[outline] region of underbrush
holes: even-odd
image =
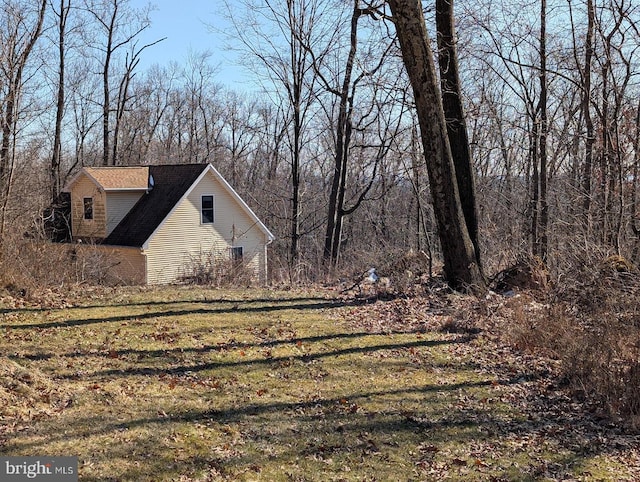
[[[523,292],[505,300],[489,311],[496,311],[499,329],[509,342],[522,351],[540,354],[560,361],[559,384],[569,389],[575,398],[590,405],[594,411],[605,417],[620,421],[634,429],[640,429],[640,274],[622,257],[612,256],[595,263],[576,263],[560,276],[547,292]]]
[[[249,268],[245,262],[238,260],[225,259],[212,253],[207,253],[192,257],[186,268],[186,273],[181,279],[182,283],[197,285],[203,285],[215,287],[246,287],[252,285],[255,281],[255,272]]]
[[[0,287],[14,296],[29,298],[33,293],[41,290],[81,284],[88,285],[109,285],[120,284],[120,280],[116,279],[109,274],[109,268],[115,265],[108,255],[94,246],[68,243],[54,243],[40,239],[33,239],[16,236],[6,238],[0,254]]]

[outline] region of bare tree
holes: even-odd
[[[157,162],[161,162],[168,158],[163,149],[159,148],[160,140],[159,132],[167,112],[170,108],[170,97],[173,92],[176,75],[175,69],[165,68],[155,65],[139,78],[131,80],[131,88],[130,105],[120,125],[120,141],[121,147],[119,156],[122,163],[132,165],[144,163],[152,158]]]
[[[25,80],[24,76],[30,56],[42,32],[47,0],[40,0],[36,5],[32,2],[22,2],[18,0],[2,0],[0,14],[2,18],[0,25],[0,97],[0,242],[4,239],[6,216],[6,208],[10,195],[15,165],[15,153],[17,138],[18,123],[21,115],[21,104]]]
[[[113,130],[113,138],[111,158],[111,163],[114,165],[121,163],[118,147],[119,147],[120,133],[125,115],[129,106],[131,100],[131,82],[135,75],[135,70],[140,62],[141,56],[144,50],[155,45],[165,39],[163,38],[151,43],[138,47],[137,42],[133,41],[130,46],[130,51],[126,53],[124,64],[124,71],[119,83],[116,100],[115,119],[115,124]]]
[[[368,125],[376,124],[375,118],[382,115],[380,110],[394,110],[391,104],[380,105],[379,95],[383,89],[377,75],[388,60],[391,43],[387,37],[386,44],[379,36],[368,40],[382,45],[376,52],[367,51],[359,56],[360,42],[358,37],[360,20],[367,18],[378,20],[380,14],[374,7],[365,5],[359,0],[354,0],[350,18],[348,24],[348,46],[342,72],[333,74],[329,79],[323,72],[322,59],[326,59],[328,52],[314,52],[309,48],[314,60],[314,67],[325,90],[337,103],[335,119],[330,120],[333,138],[333,160],[323,255],[326,270],[330,271],[335,267],[339,257],[342,234],[342,228],[345,216],[353,214],[365,199],[374,182],[379,160],[387,153],[390,140],[384,137],[368,145],[367,141],[360,142],[360,148],[377,146],[377,154],[372,154],[372,158],[376,161],[369,170],[371,177],[350,207],[345,205],[350,157],[357,141],[354,134],[366,132]],[[326,45],[328,49],[337,50],[334,45],[340,42],[337,38]],[[328,117],[332,117],[333,108],[327,106],[323,109],[328,112]],[[341,59],[326,62],[339,66]],[[336,38],[340,35],[339,25],[335,30]],[[370,37],[375,37],[370,26],[368,32]],[[368,99],[358,105],[357,98]],[[388,124],[385,131],[393,130]],[[333,106],[334,102],[330,99],[329,106]]]
[[[573,50],[577,67],[580,74],[581,100],[581,113],[585,123],[585,145],[581,184],[582,192],[582,209],[583,225],[587,234],[592,230],[590,213],[591,201],[592,175],[594,153],[595,135],[591,101],[592,91],[592,69],[594,50],[595,10],[594,0],[586,0],[587,10],[587,24],[584,43],[584,61],[583,65],[578,58],[579,51],[575,34],[577,27],[574,22],[572,7],[569,3],[569,17],[571,21],[573,40]]]
[[[424,154],[428,168],[431,189],[443,255],[445,276],[450,284],[456,288],[485,289],[486,282],[480,266],[476,260],[474,247],[471,241],[462,210],[451,150],[447,134],[446,123],[434,60],[422,10],[421,2],[417,0],[389,0],[394,23],[401,48],[405,66],[413,89],[418,119],[420,125]]]
[[[58,81],[56,99],[56,114],[50,170],[51,196],[51,200],[55,203],[59,195],[61,187],[61,174],[60,174],[62,127],[65,105],[65,83],[66,49],[67,23],[71,9],[71,0],[59,0],[58,9],[52,8],[56,21],[58,37]]]
[[[273,0],[254,5],[249,1],[245,2],[246,16],[238,15],[236,4],[227,4],[228,17],[234,28],[234,43],[240,42],[248,63],[263,74],[267,91],[279,98],[274,102],[284,102],[289,110],[289,127],[287,135],[290,151],[290,195],[289,264],[291,268],[295,268],[299,260],[299,248],[301,236],[302,201],[302,184],[303,146],[308,114],[315,100],[314,91],[316,79],[312,58],[308,48],[324,36],[316,31],[322,23],[322,15],[328,7],[320,0]]]
[[[475,177],[463,107],[457,55],[454,8],[454,0],[436,0],[436,17],[438,52],[438,61],[442,93],[442,100],[448,136],[455,169],[456,179],[463,212],[470,239],[473,244],[477,263],[481,266],[481,254],[479,241],[475,186]]]
[[[257,147],[255,143],[256,129],[252,124],[256,107],[255,102],[244,102],[242,98],[233,92],[227,94],[225,101],[224,130],[224,145],[230,166],[230,178],[231,184],[237,188],[241,185],[240,178],[241,173],[248,170],[243,168],[243,164],[247,165],[248,158],[253,150]]]
[[[536,125],[537,156],[540,166],[534,165],[534,208],[534,213],[532,221],[533,247],[533,254],[539,256],[543,261],[547,261],[548,249],[548,209],[547,186],[548,179],[547,168],[548,161],[547,156],[547,138],[548,132],[547,99],[548,95],[547,80],[547,35],[546,31],[547,21],[547,7],[546,0],[540,0],[540,18],[539,53],[540,58],[539,75],[540,88],[539,99],[536,109],[538,119]]]
[[[112,90],[113,65],[116,60],[115,56],[119,50],[131,45],[135,40],[150,24],[146,11],[133,10],[129,7],[128,0],[85,0],[85,9],[97,24],[104,35],[104,45],[95,45],[93,35],[90,41],[90,45],[102,53],[101,64],[102,88],[102,137],[103,145],[102,162],[104,166],[115,165],[117,159],[111,146],[112,136],[111,113],[113,109]],[[134,43],[134,51],[126,63],[125,72],[121,77],[120,86],[120,101],[126,101],[126,89],[122,90],[124,86],[128,87],[128,82],[137,64],[137,60],[140,54],[148,45],[136,51]],[[122,109],[121,105],[117,108]]]

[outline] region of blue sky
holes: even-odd
[[[230,87],[236,89],[247,81],[247,73],[234,61],[232,53],[223,50],[224,38],[218,33],[212,32],[208,25],[214,25],[220,28],[224,26],[218,12],[221,7],[220,2],[213,0],[137,0],[130,0],[131,7],[139,8],[151,3],[155,8],[151,13],[150,17],[152,24],[143,34],[140,42],[149,43],[164,37],[168,37],[164,41],[145,50],[140,65],[142,70],[155,63],[166,66],[172,60],[184,65],[190,52],[200,53],[208,50],[212,53],[211,60],[212,65],[220,67],[217,81]]]

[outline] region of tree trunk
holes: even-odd
[[[35,45],[41,34],[48,0],[41,0],[34,13],[35,17],[32,29],[21,35],[17,25],[4,25],[12,29],[9,35],[12,44],[10,49],[5,52],[6,58],[0,58],[0,62],[6,81],[4,97],[0,101],[0,164],[0,244],[3,242],[6,224],[6,208],[12,187],[15,164],[16,131],[18,121],[20,117],[20,103],[23,86],[23,74],[29,57],[33,50]],[[26,23],[28,19],[24,12],[16,12],[14,20]]]
[[[463,214],[457,185],[456,174],[447,134],[446,123],[434,60],[425,23],[420,0],[388,0],[391,10],[401,48],[404,63],[413,89],[425,158],[428,170],[434,206],[444,261],[444,274],[449,284],[456,289],[469,289],[480,291],[485,289],[486,281],[478,264]]]
[[[70,9],[70,0],[60,0],[60,11],[55,13],[58,19],[58,80],[56,106],[56,118],[54,130],[54,134],[53,149],[50,168],[51,199],[52,203],[56,203],[61,187],[60,169],[61,155],[61,133],[64,110],[65,96],[65,54],[66,24]]]
[[[539,180],[539,198],[540,206],[539,231],[536,240],[536,248],[534,251],[542,260],[546,262],[548,253],[548,211],[547,188],[548,173],[547,164],[547,136],[548,130],[547,107],[546,34],[546,0],[541,0],[540,21],[540,72],[539,76],[540,86],[540,96],[538,108],[540,121],[539,142],[539,159],[540,163]]]
[[[290,53],[291,55],[291,64],[293,71],[292,91],[290,95],[293,111],[293,145],[291,163],[291,179],[292,187],[291,210],[291,221],[290,268],[295,270],[299,257],[300,223],[300,161],[303,125],[302,127],[302,94],[304,70],[300,68],[300,59],[301,49],[295,33],[292,30],[291,35]]]
[[[358,4],[358,0],[355,0],[351,21],[350,38],[350,47],[339,97],[339,106],[336,130],[336,142],[334,160],[334,170],[329,200],[323,259],[329,272],[335,268],[338,258],[342,226],[342,215],[346,185],[346,173],[351,131],[351,104],[353,100],[349,95],[351,85],[354,61],[357,50],[357,26],[361,11]]]
[[[595,140],[595,136],[593,120],[591,114],[591,73],[593,53],[593,37],[595,21],[595,10],[593,0],[587,0],[587,5],[588,23],[585,44],[585,63],[583,68],[582,83],[582,93],[581,106],[585,122],[586,133],[585,150],[585,160],[582,181],[582,208],[583,224],[588,238],[592,230],[590,213],[591,205],[591,196],[592,176],[593,156]]]
[[[113,52],[113,40],[116,17],[117,17],[118,2],[114,2],[114,8],[107,31],[107,44],[105,50],[105,55],[102,74],[103,86],[102,125],[103,123],[103,148],[102,165],[106,166],[110,165],[110,113],[111,109],[110,88],[110,65]]]
[[[456,37],[454,19],[454,0],[436,0],[436,18],[438,49],[438,58],[443,106],[449,142],[455,168],[456,178],[463,213],[469,235],[473,244],[477,263],[481,266],[481,258],[478,234],[478,224],[473,166],[461,96],[461,91],[457,59]]]

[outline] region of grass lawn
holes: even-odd
[[[639,439],[603,422],[594,421],[550,383],[545,367],[501,349],[480,332],[457,330],[452,334],[436,329],[444,311],[424,309],[425,325],[407,322],[406,329],[371,330],[372,318],[410,317],[396,301],[362,306],[326,292],[224,291],[172,286],[160,289],[127,289],[91,291],[68,307],[4,306],[0,325],[0,455],[78,455],[82,481],[311,480],[323,481],[494,480],[640,480]]]

